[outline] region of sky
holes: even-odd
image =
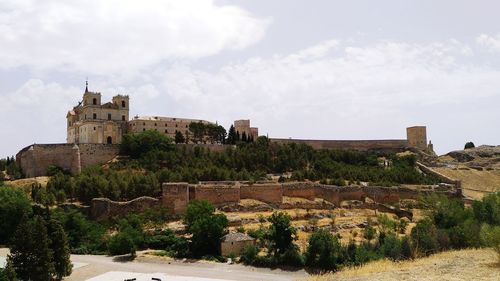
[[[462,148],[467,143],[500,145],[500,1],[422,0],[335,1],[331,0],[181,0],[73,0],[0,0],[0,158],[16,154],[21,148],[34,143],[64,143],[66,139],[66,113],[81,100],[87,78],[90,91],[102,92],[104,102],[117,94],[130,95],[130,116],[143,115],[195,118],[217,122],[227,128],[237,119],[250,119],[252,126],[259,127],[260,134],[272,137],[314,139],[405,139],[408,126],[424,125],[437,153],[442,154]]]

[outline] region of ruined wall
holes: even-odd
[[[126,215],[130,213],[138,212],[142,212],[151,208],[159,207],[162,205],[160,200],[150,197],[140,197],[133,200],[125,202],[118,202],[105,198],[96,198],[92,199],[91,203],[90,212],[91,217],[96,220],[105,220],[117,216],[122,216]]]
[[[52,165],[59,167],[74,174],[78,174],[83,169],[89,166],[103,164],[109,161],[118,155],[119,149],[118,145],[92,144],[80,144],[76,146],[75,144],[33,144],[21,150],[16,156],[16,162],[21,168],[26,177],[46,176],[48,167]]]
[[[330,149],[347,150],[370,151],[400,152],[406,150],[408,146],[407,140],[315,140],[293,139],[287,139],[271,138],[270,141],[275,143],[284,144],[292,143],[305,144],[310,146],[315,149]]]
[[[272,204],[281,204],[283,195],[282,191],[281,184],[273,183],[256,183],[254,184],[249,184],[241,185],[240,190],[241,188],[241,199],[253,199]]]
[[[194,188],[194,198],[190,196],[190,200],[195,199],[198,200],[206,200],[215,205],[220,206],[225,204],[238,203],[240,200],[240,190],[239,183],[233,181],[233,184],[219,184],[209,185],[199,184],[189,188]]]
[[[316,184],[309,182],[297,182],[293,183],[284,183],[282,184],[282,188],[283,196],[292,197],[304,198],[309,200],[313,200],[317,197],[316,194],[317,184]]]
[[[173,214],[181,214],[186,211],[190,196],[189,193],[189,187],[188,183],[179,182],[181,183],[164,183],[162,186],[162,206],[166,208]]]

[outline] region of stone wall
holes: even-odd
[[[241,199],[253,199],[257,200],[271,204],[282,204],[282,198],[283,194],[282,189],[280,184],[272,183],[257,183],[255,184],[249,184],[241,185],[240,190],[241,188]]]
[[[83,169],[90,166],[103,164],[111,160],[118,155],[119,149],[119,145],[93,144],[33,144],[21,150],[16,156],[16,162],[21,168],[26,177],[46,176],[48,166],[56,166],[73,174],[78,174]]]
[[[279,183],[271,182],[252,183],[242,182],[205,182],[197,184],[177,183],[163,184],[163,206],[170,209],[175,214],[182,214],[190,200],[199,199],[203,199],[208,201],[217,206],[237,203],[242,199],[255,199],[276,206],[283,204],[283,196],[303,198],[310,200],[320,198],[337,206],[343,201],[350,200],[356,200],[364,202],[367,197],[377,203],[386,204],[398,203],[402,199],[418,199],[420,196],[433,193],[439,193],[449,197],[460,197],[461,195],[459,191],[455,189],[440,189],[433,186],[425,187],[392,187],[370,186],[366,187],[360,186],[341,186],[325,185],[308,182]]]
[[[186,211],[190,196],[189,191],[189,187],[188,183],[184,183],[164,183],[162,187],[162,206],[168,209],[171,213],[176,214],[181,214]]]
[[[315,149],[330,149],[347,150],[370,151],[398,152],[404,151],[409,147],[407,140],[316,140],[294,139],[289,139],[271,138],[270,141],[275,143],[284,144],[292,143],[305,144],[310,146]]]
[[[190,189],[194,189],[194,197],[191,197],[191,193],[189,199],[192,200],[194,199],[199,200],[206,200],[217,206],[220,206],[225,204],[238,203],[240,200],[240,187],[238,182],[234,182],[231,184],[221,184],[207,185],[201,184],[190,186]]]
[[[317,196],[316,194],[317,186],[316,184],[308,182],[298,182],[294,183],[286,183],[282,184],[282,188],[283,196],[292,197],[304,198],[309,200],[313,200],[318,197]]]
[[[92,219],[99,220],[105,220],[117,216],[123,216],[127,214],[132,213],[142,212],[152,208],[154,208],[162,206],[161,201],[155,198],[149,197],[140,197],[133,200],[125,202],[118,202],[105,198],[96,198],[92,199],[90,209],[90,214]]]

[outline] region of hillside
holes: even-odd
[[[465,195],[474,199],[480,199],[487,193],[500,191],[500,146],[488,146],[485,145],[475,148],[453,151],[445,155],[439,157],[436,164],[435,170],[445,175],[462,181],[462,188]]]
[[[347,269],[334,274],[312,277],[305,280],[310,281],[321,281],[344,280],[351,281],[388,280],[491,280],[500,280],[500,265],[496,262],[497,258],[495,252],[489,249],[483,249],[479,250],[465,250],[445,252],[421,259],[396,263],[386,260],[376,261],[361,267]]]

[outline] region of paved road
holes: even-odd
[[[171,261],[171,262],[153,259],[142,259],[134,261],[126,261],[111,257],[96,255],[72,255],[71,259],[76,268],[73,271],[72,275],[64,280],[81,281],[96,277],[111,271],[133,272],[140,273],[163,273],[169,276],[175,276],[180,277],[169,280],[188,280],[197,279],[193,277],[225,281],[289,281],[302,279],[308,275],[303,270],[294,272],[288,271],[249,267],[236,264],[209,263],[199,262],[193,263],[177,261]],[[6,257],[8,253],[8,249],[2,248],[0,251],[0,257]]]
[[[272,281],[290,281],[304,278],[308,275],[303,271],[292,272],[279,270],[262,269],[233,264],[234,265],[215,263],[185,263],[177,261],[168,263],[163,261],[118,261],[112,257],[88,255],[73,255],[71,261],[87,265],[74,270],[73,274],[64,280],[84,280],[95,277],[110,271],[118,271],[148,273],[157,272],[175,276],[204,278],[218,280],[259,281],[269,280]]]

